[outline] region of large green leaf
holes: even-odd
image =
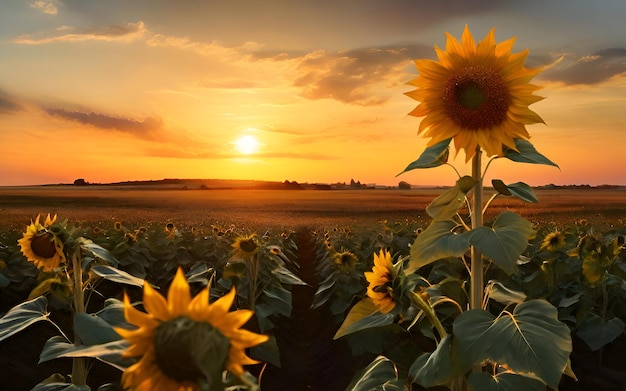
[[[451,335],[446,335],[440,342],[434,352],[422,354],[414,361],[409,370],[409,375],[413,382],[425,387],[433,387],[439,385],[445,385],[450,383],[452,379],[459,375],[463,372],[460,367],[453,369],[452,353],[452,342],[453,340]]]
[[[504,157],[516,162],[550,165],[559,168],[558,165],[537,151],[533,145],[529,141],[522,139],[514,139],[517,152],[513,149],[503,146]]]
[[[87,345],[88,346],[106,343],[118,340],[121,338],[119,334],[115,332],[112,326],[96,315],[84,313],[76,313],[74,316],[74,331],[79,337],[83,345]]]
[[[365,329],[375,327],[384,326],[393,323],[394,316],[396,315],[392,312],[385,314],[380,313],[376,306],[369,297],[367,297],[353,306],[335,335],[334,339]]]
[[[430,147],[427,147],[418,158],[418,159],[411,163],[400,173],[395,176],[398,176],[405,172],[415,169],[431,168],[440,166],[447,163],[449,155],[449,146],[451,139],[446,139]]]
[[[276,276],[281,283],[292,285],[308,285],[289,270],[285,267],[280,265],[271,271],[274,276]]]
[[[598,350],[607,344],[613,342],[615,339],[623,334],[625,327],[624,322],[619,318],[615,317],[605,321],[597,315],[593,314],[589,314],[577,328],[576,335],[579,337],[594,351]]]
[[[452,231],[459,225],[451,220],[444,220],[442,221],[433,221],[422,233],[418,235],[411,247],[410,252],[410,258],[404,270],[407,275],[411,274],[422,267],[437,260],[450,257],[461,257],[470,247],[469,239],[465,233],[460,234]]]
[[[108,280],[120,283],[134,286],[143,287],[145,280],[133,276],[126,272],[110,266],[106,265],[94,265],[91,269],[95,274]]]
[[[465,176],[458,179],[455,186],[445,191],[431,202],[426,208],[426,212],[435,220],[448,220],[454,217],[457,213],[459,209],[463,204],[465,200],[465,195],[472,189],[476,182],[476,180],[470,176]]]
[[[506,211],[498,216],[491,228],[485,227],[478,227],[468,232],[467,234],[470,244],[475,246],[481,253],[491,260],[504,271],[511,275],[515,270],[516,262],[521,254],[528,246],[528,240],[535,234],[531,223],[512,212]]]
[[[471,374],[468,379],[468,383],[474,390],[487,391],[545,391],[545,384],[536,378],[525,376],[511,372],[505,372],[494,375],[483,372],[476,372]]]
[[[463,368],[468,369],[487,360],[506,365],[515,372],[530,374],[540,379],[551,388],[556,389],[562,374],[568,365],[569,356],[572,350],[572,343],[568,326],[558,320],[557,309],[545,300],[530,300],[517,306],[513,313],[505,312],[496,318],[490,313],[481,309],[468,310],[456,318],[453,325],[453,332],[456,343],[454,347],[453,358],[461,361]]]
[[[364,370],[357,374],[353,380],[344,391],[384,391],[401,390],[402,388],[397,385],[389,384],[397,380],[397,370],[395,364],[390,360],[383,356],[378,356],[374,361],[367,366]]]
[[[0,341],[1,341],[23,330],[36,322],[44,320],[48,320],[47,305],[47,300],[45,296],[39,296],[39,297],[29,301],[24,302],[10,309],[0,320]]]

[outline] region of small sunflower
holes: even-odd
[[[358,263],[358,259],[356,255],[348,251],[344,251],[342,252],[336,252],[333,256],[333,261],[337,268],[342,272],[346,273],[354,269],[357,263]]]
[[[144,304],[147,314],[133,307],[127,295],[123,298],[126,321],[139,327],[133,330],[118,328],[114,329],[131,344],[124,357],[140,357],[139,361],[125,370],[122,377],[124,389],[162,391],[176,390],[181,391],[198,391],[215,382],[221,382],[221,372],[225,369],[236,375],[244,374],[243,365],[259,363],[246,355],[245,349],[266,342],[268,337],[239,328],[248,321],[253,314],[250,310],[229,311],[235,297],[234,289],[213,303],[209,303],[209,294],[210,284],[192,299],[189,286],[180,267],[169,289],[167,300],[157,292],[148,283],[144,285]]]
[[[234,248],[235,254],[241,257],[251,257],[255,255],[259,250],[259,246],[257,242],[256,233],[251,235],[237,237],[231,246]]]
[[[369,284],[367,290],[367,294],[382,314],[390,312],[396,305],[393,295],[393,265],[391,255],[386,250],[381,250],[378,254],[374,254],[374,264],[372,272],[365,272],[364,274]]]
[[[566,243],[566,238],[564,232],[556,231],[546,235],[540,247],[541,250],[556,251],[562,249]]]
[[[529,105],[544,98],[532,94],[541,87],[528,83],[541,69],[528,69],[523,66],[529,50],[518,53],[511,53],[515,37],[496,44],[494,28],[477,45],[469,29],[466,25],[460,42],[447,32],[446,51],[434,46],[439,61],[425,59],[415,60],[415,65],[420,75],[409,83],[418,88],[405,94],[421,103],[408,115],[423,117],[418,132],[429,138],[428,147],[453,137],[457,153],[464,148],[467,162],[475,155],[477,146],[482,147],[488,156],[503,156],[503,145],[516,151],[515,139],[530,139],[525,125],[544,122],[540,116],[529,109]]]
[[[51,271],[61,264],[66,262],[66,258],[64,252],[64,245],[63,241],[59,236],[59,232],[52,227],[56,220],[57,216],[52,217],[48,214],[44,223],[40,224],[40,214],[36,218],[26,229],[22,238],[17,241],[24,256],[38,268],[46,272]]]

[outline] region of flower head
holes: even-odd
[[[466,25],[460,42],[447,32],[446,51],[434,46],[439,61],[424,59],[416,60],[415,65],[420,75],[409,83],[418,88],[405,94],[421,103],[409,115],[423,118],[417,132],[431,138],[427,146],[434,145],[444,140],[453,138],[457,152],[464,148],[467,162],[475,155],[477,146],[485,150],[487,156],[503,156],[503,145],[516,151],[515,138],[530,139],[525,125],[544,122],[540,116],[529,109],[528,105],[544,99],[532,93],[540,87],[528,83],[541,69],[528,69],[523,66],[529,50],[515,54],[511,52],[515,37],[496,44],[494,28],[477,45],[470,31]]]
[[[374,264],[372,272],[365,272],[364,274],[369,284],[367,290],[367,294],[379,310],[383,314],[391,311],[396,305],[393,295],[393,266],[391,254],[385,250],[381,250],[378,254],[374,254]]]
[[[213,303],[209,303],[209,293],[210,285],[192,298],[189,286],[180,267],[169,289],[167,300],[157,292],[148,284],[144,284],[144,303],[147,313],[138,310],[131,304],[127,294],[124,298],[124,307],[126,321],[139,327],[134,330],[115,328],[117,332],[131,344],[124,357],[140,357],[139,361],[126,369],[122,377],[123,387],[138,390],[150,390],[157,391],[174,390],[197,391],[214,382],[220,382],[222,372],[225,368],[236,375],[244,374],[243,365],[259,363],[246,355],[245,349],[268,341],[268,336],[258,334],[239,328],[248,321],[253,314],[250,310],[229,311],[235,297],[234,287],[230,292]]]
[[[232,246],[235,252],[235,255],[242,257],[251,257],[255,255],[259,250],[259,245],[257,242],[256,234],[250,235],[237,237],[233,243]]]
[[[556,251],[563,248],[566,243],[566,238],[564,232],[556,231],[546,235],[540,247],[542,249],[550,251]]]
[[[335,252],[332,258],[335,265],[340,271],[346,273],[354,269],[357,263],[358,263],[358,259],[356,255],[348,251],[341,252]]]
[[[59,231],[54,225],[56,221],[57,216],[52,217],[48,214],[44,223],[40,224],[40,215],[37,216],[26,229],[22,238],[17,241],[24,256],[38,268],[44,271],[51,271],[61,264],[66,262],[66,258],[64,252],[64,244]]]

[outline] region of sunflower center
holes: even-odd
[[[56,253],[56,249],[54,241],[54,235],[48,232],[44,231],[40,231],[33,236],[31,243],[31,248],[34,254],[40,257],[45,258],[49,258],[53,257]]]
[[[493,69],[482,66],[473,66],[464,68],[459,72],[455,73],[447,80],[442,97],[446,113],[451,120],[461,127],[470,130],[475,130],[495,127],[501,124],[506,118],[511,101],[509,91],[500,74]]]
[[[155,329],[154,346],[157,365],[164,374],[173,379],[180,382],[187,381],[209,383],[221,381],[221,376],[228,353],[230,342],[220,331],[207,322],[197,322],[184,316],[181,316],[163,323]]]
[[[257,246],[256,242],[252,239],[245,239],[247,240],[242,240],[240,243],[240,249],[247,253],[252,253],[256,251],[257,250]]]

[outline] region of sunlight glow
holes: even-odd
[[[247,155],[253,154],[259,151],[261,143],[254,136],[250,135],[246,135],[240,137],[233,142],[235,146],[236,151],[242,154]]]

